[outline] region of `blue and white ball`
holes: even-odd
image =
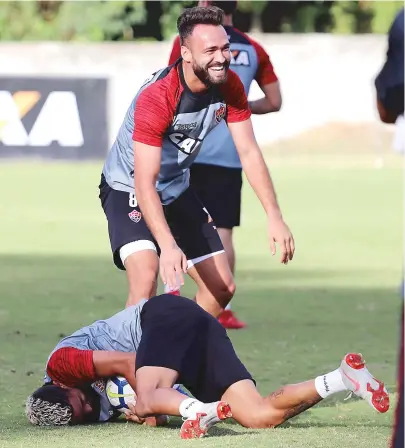
[[[135,392],[132,388],[128,382],[124,377],[117,376],[111,378],[107,381],[106,388],[106,393],[109,401],[112,407],[116,410],[122,413],[129,408],[127,403],[131,403],[135,405],[136,401],[136,396]]]

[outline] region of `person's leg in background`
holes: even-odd
[[[191,186],[208,211],[216,226],[219,235],[223,244],[232,276],[234,277],[235,273],[235,252],[233,238],[233,229],[240,225],[241,201],[242,177],[242,170],[235,168],[229,168],[213,165],[194,163],[191,168]],[[238,318],[231,308],[231,304],[229,302],[224,311],[219,315],[218,319],[223,326],[228,329],[239,329],[243,328],[247,325]]]
[[[235,276],[235,267],[236,261],[234,245],[233,240],[233,229],[223,228],[217,228],[219,235],[224,246],[225,251],[230,269],[233,276]],[[229,303],[219,317],[219,321],[225,328],[230,329],[241,329],[246,327],[246,323],[239,319],[236,315],[231,308],[231,304]]]
[[[213,316],[218,317],[232,298],[236,288],[234,281],[222,243],[211,217],[192,189],[190,187],[178,197],[174,202],[164,207],[165,215],[171,231],[178,245],[187,257],[188,263],[187,273],[196,283],[198,289],[194,300],[205,310]]]

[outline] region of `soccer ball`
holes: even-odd
[[[134,391],[128,382],[124,377],[116,376],[111,378],[107,381],[106,388],[106,393],[109,401],[112,407],[116,410],[122,413],[128,409],[128,403],[136,404],[136,395]]]

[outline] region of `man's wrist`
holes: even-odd
[[[266,210],[267,217],[270,222],[279,219],[277,220],[281,220],[283,219],[281,211],[279,207],[277,206],[272,206],[267,209]]]
[[[176,247],[178,245],[177,244],[173,236],[169,233],[170,234],[165,235],[157,240],[159,246],[161,250],[172,249]]]

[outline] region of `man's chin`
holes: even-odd
[[[225,83],[227,79],[227,72],[221,76],[210,76],[209,81],[210,84],[213,85],[220,85]]]

